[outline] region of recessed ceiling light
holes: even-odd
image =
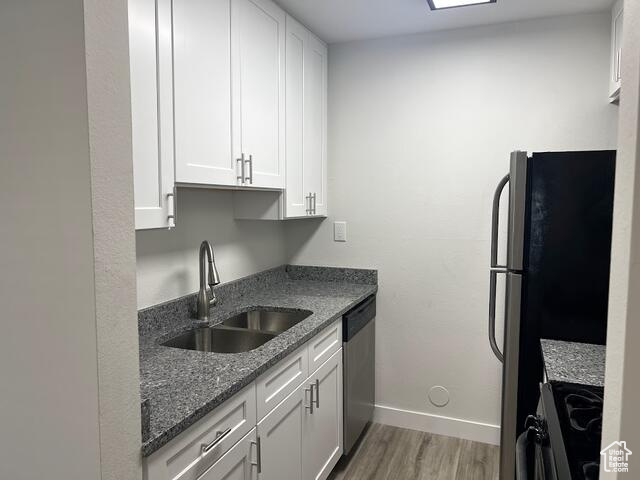
[[[429,5],[432,10],[437,10],[458,7],[475,5],[492,3],[496,3],[496,0],[427,0]]]

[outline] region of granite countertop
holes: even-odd
[[[195,294],[139,311],[141,395],[145,403],[142,454],[148,456],[192,425],[330,324],[348,310],[377,291],[377,270],[368,270],[295,266],[287,265],[215,287],[218,303],[212,310],[210,324],[216,324],[232,315],[257,307],[309,310],[314,312],[303,321],[256,349],[245,353],[225,354],[192,351],[163,346],[159,343],[204,323],[195,320]]]
[[[558,381],[569,382],[583,385],[604,386],[605,358],[606,346],[600,345],[543,339],[541,343],[545,370],[548,381]]]

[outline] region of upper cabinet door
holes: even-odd
[[[232,148],[234,161],[244,158],[244,185],[267,188],[284,188],[285,118],[285,13],[270,0],[232,0],[231,15],[232,104]]]
[[[171,37],[171,0],[129,0],[129,36],[132,118],[132,147],[134,174],[135,220],[136,229],[169,228],[174,226],[174,195],[173,136]]]
[[[302,217],[310,214],[310,200],[309,193],[305,190],[304,139],[304,118],[305,66],[306,50],[308,45],[309,33],[303,26],[291,17],[287,15],[286,24],[286,164],[285,217]]]
[[[182,183],[230,186],[239,185],[238,173],[231,149],[231,30],[230,26],[231,0],[173,0],[175,110],[176,181]]]
[[[618,0],[614,5],[612,9],[611,52],[610,92],[610,101],[617,101],[620,93],[621,85],[621,65],[622,49],[623,11],[623,0]]]
[[[286,58],[286,184],[285,218],[291,218],[317,215],[322,216],[327,214],[326,195],[326,135],[327,51],[326,46],[304,27],[291,17],[287,15]]]
[[[305,188],[312,196],[311,201],[312,215],[321,216],[327,216],[327,154],[326,150],[327,120],[327,49],[325,44],[316,38],[313,34],[309,34],[305,58],[305,80],[304,163],[304,178]]]

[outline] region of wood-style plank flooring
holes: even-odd
[[[329,480],[485,480],[498,480],[498,467],[499,447],[455,438],[377,424],[372,424],[349,456],[342,458],[329,477]]]

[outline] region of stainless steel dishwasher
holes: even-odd
[[[343,386],[344,406],[343,410],[344,420],[344,455],[348,454],[366,426],[372,419],[375,401],[375,332],[376,298],[374,294],[343,315]]]

